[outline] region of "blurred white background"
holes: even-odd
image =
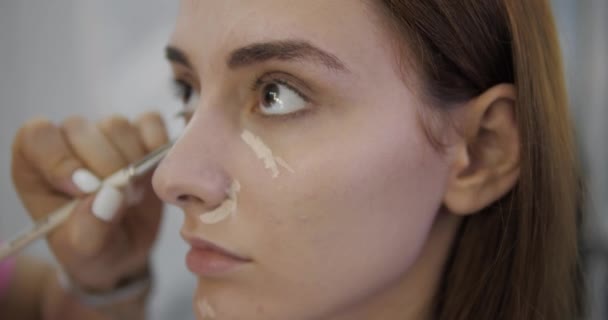
[[[52,1],[34,0],[11,1],[0,0],[0,150],[4,150],[0,155],[0,236],[7,237],[28,224],[28,220],[13,190],[10,178],[10,147],[13,136],[21,123],[34,116],[43,116],[58,121],[71,114],[82,114],[94,120],[116,112],[132,117],[146,110],[158,109],[168,118],[181,107],[172,97],[168,65],[164,61],[163,49],[170,34],[177,9],[177,1],[161,0],[56,0]],[[593,307],[589,320],[608,319],[608,101],[608,0],[553,0],[563,46],[573,115],[575,119],[589,186],[590,207],[588,211],[585,236],[585,252],[591,303]],[[150,307],[151,319],[193,319],[190,300],[196,282],[184,267],[185,248],[177,233],[183,216],[171,208],[166,216],[161,236],[154,257],[154,262],[158,280],[156,293]],[[49,257],[46,247],[42,242],[27,251],[32,254]],[[171,126],[173,134],[178,130],[178,123]]]

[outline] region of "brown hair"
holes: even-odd
[[[519,182],[509,194],[480,213],[465,218],[453,245],[452,255],[446,265],[435,308],[435,318],[442,320],[501,319],[512,320],[543,319],[552,320],[580,318],[582,312],[580,270],[578,262],[578,218],[581,191],[561,64],[561,58],[552,14],[547,0],[382,0],[380,7],[404,45],[405,51],[400,60],[408,59],[422,79],[422,90],[433,106],[442,109],[470,99],[499,83],[513,83],[517,92],[515,112],[521,139],[521,172]]]

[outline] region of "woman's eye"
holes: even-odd
[[[261,96],[257,111],[265,115],[282,115],[294,113],[306,108],[307,103],[305,99],[297,92],[295,90],[284,84],[276,83],[269,83],[262,87]]]
[[[189,110],[193,111],[198,103],[199,99],[199,95],[198,94],[191,85],[184,81],[180,80],[175,80],[174,85],[175,93],[176,97],[182,101],[185,110]]]
[[[180,80],[175,79],[173,83],[174,93],[176,97],[177,98],[181,100],[184,104],[187,104],[190,99],[192,95],[193,89],[189,84],[181,80]]]

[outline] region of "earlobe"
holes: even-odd
[[[520,138],[515,116],[516,94],[513,85],[507,84],[501,84],[491,88],[462,107],[458,120],[462,135],[453,148],[450,176],[444,198],[444,205],[452,214],[463,215],[474,214],[501,198],[511,190],[519,178],[520,150]]]

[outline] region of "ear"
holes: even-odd
[[[457,118],[462,134],[452,149],[455,153],[451,165],[451,170],[443,205],[452,213],[458,215],[469,215],[477,212],[498,200],[511,190],[519,178],[520,168],[520,138],[519,131],[515,118],[516,93],[513,85],[507,84],[501,84],[491,88],[479,96],[467,103],[459,109]]]

